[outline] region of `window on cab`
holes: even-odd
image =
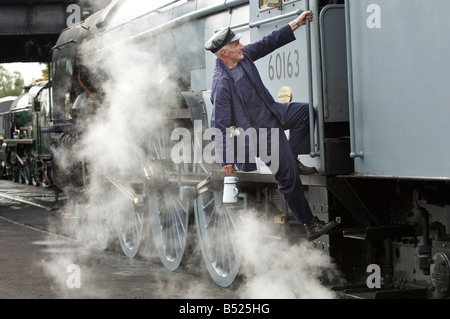
[[[281,4],[282,0],[259,0],[259,8],[261,9],[277,7],[281,7]]]
[[[300,1],[301,0],[259,0],[259,8],[260,10],[270,8],[276,8],[276,7],[280,8],[282,5],[283,4],[288,5],[292,3]]]

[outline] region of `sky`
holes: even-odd
[[[23,78],[24,78],[24,84],[26,85],[30,83],[33,79],[37,79],[42,78],[42,70],[46,68],[46,64],[32,63],[8,63],[4,64],[0,64],[4,67],[12,74],[15,70],[21,73]]]

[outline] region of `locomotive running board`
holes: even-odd
[[[356,285],[340,286],[333,286],[332,290],[337,292],[342,291],[345,299],[425,299],[427,292],[427,288],[411,284],[407,284],[402,286],[403,289],[393,288],[368,288],[367,285],[361,284]]]
[[[165,172],[163,176],[165,182],[177,183],[181,186],[196,186],[198,194],[200,194],[208,190],[218,191],[223,189],[223,180],[226,175],[221,170],[213,170],[209,173],[189,173]],[[237,177],[239,183],[250,183],[277,184],[278,183],[272,174],[260,174],[257,172],[236,172],[231,175]],[[304,186],[323,186],[325,182],[325,177],[318,175],[300,175],[301,179]],[[155,176],[149,177],[146,178],[155,180]]]
[[[395,226],[387,225],[389,226],[373,227],[361,228],[355,229],[351,229],[343,230],[343,237],[351,238],[355,239],[364,240],[368,240],[385,238],[404,237],[412,237],[416,236],[416,231],[415,227],[411,225],[403,226]]]
[[[5,143],[9,144],[11,146],[17,146],[19,144],[33,144],[34,142],[34,140],[32,139],[5,139],[4,142]]]

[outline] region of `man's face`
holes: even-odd
[[[238,62],[244,59],[243,51],[244,45],[241,44],[239,40],[232,42],[227,46],[226,52],[227,50],[227,55],[229,59],[237,63]]]

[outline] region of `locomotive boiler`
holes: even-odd
[[[323,220],[340,219],[341,226],[311,243],[318,249],[326,251],[336,262],[347,284],[333,287],[349,296],[448,298],[450,270],[449,255],[449,189],[450,173],[447,120],[450,111],[445,102],[449,100],[446,77],[450,68],[444,57],[450,48],[443,40],[450,27],[446,19],[437,18],[450,7],[448,1],[435,1],[440,9],[435,11],[422,0],[350,0],[344,1],[294,0],[175,0],[145,2],[129,0],[112,2],[106,9],[63,31],[53,52],[53,126],[47,129],[58,148],[55,153],[53,177],[61,189],[68,189],[73,203],[73,213],[79,217],[79,237],[89,236],[88,223],[103,227],[108,224],[116,233],[125,254],[133,258],[149,233],[164,267],[174,272],[192,252],[191,243],[197,238],[206,268],[214,282],[223,287],[231,285],[237,276],[243,256],[239,251],[239,220],[246,211],[257,208],[273,224],[276,235],[297,242],[306,235],[282,199],[275,179],[257,158],[258,170],[251,173],[237,172],[239,195],[236,204],[222,203],[223,175],[211,147],[209,124],[212,108],[209,96],[215,57],[204,49],[204,43],[219,27],[228,26],[242,35],[241,43],[254,42],[290,21],[304,10],[313,9],[315,20],[295,33],[297,40],[256,62],[266,87],[278,100],[310,102],[311,153],[301,156],[303,162],[318,169],[319,174],[301,177],[312,212]],[[381,287],[367,285],[368,269],[375,265],[381,269]],[[102,247],[109,239],[101,237]],[[122,203],[110,205],[116,199]]]

